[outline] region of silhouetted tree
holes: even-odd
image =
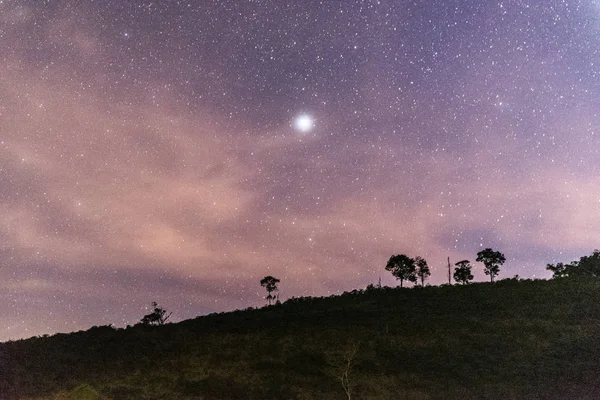
[[[140,321],[142,324],[151,325],[163,325],[169,319],[172,314],[172,312],[167,315],[167,311],[161,307],[158,306],[156,302],[152,302],[152,306],[153,310],[150,314],[145,315]]]
[[[462,284],[468,284],[474,278],[471,272],[472,267],[469,260],[463,260],[455,263],[456,267],[453,276],[455,281]]]
[[[426,260],[419,256],[415,258],[416,272],[416,274],[419,278],[421,281],[421,286],[424,286],[424,280],[431,275],[431,273]]]
[[[553,278],[558,278],[565,277],[569,276],[569,273],[574,266],[570,264],[557,263],[556,265],[551,264],[547,264],[546,269],[551,271],[553,274]]]
[[[576,270],[581,276],[600,277],[600,250],[595,249],[590,256],[582,256],[577,264]]]
[[[477,257],[476,261],[484,263],[484,273],[490,276],[492,284],[494,282],[494,278],[498,275],[500,267],[506,260],[503,254],[498,251],[494,251],[490,248],[487,248],[477,253]]]
[[[574,261],[569,264],[558,263],[557,265],[549,264],[545,268],[553,272],[553,278],[566,277],[600,277],[600,250],[596,249],[590,256],[582,256],[579,261]]]
[[[260,281],[261,286],[266,288],[268,294],[266,297],[267,302],[268,300],[268,305],[271,305],[271,302],[277,298],[278,300],[278,296],[272,295],[272,292],[277,291],[278,291],[277,285],[280,281],[280,280],[271,276],[267,276]]]
[[[417,279],[416,274],[415,260],[403,254],[398,255],[392,255],[388,261],[385,268],[386,270],[391,272],[396,279],[400,280],[400,285],[402,289],[403,286],[403,281],[407,280],[411,282],[416,282]]]

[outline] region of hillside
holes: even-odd
[[[0,344],[0,399],[348,399],[341,379],[346,371],[352,399],[496,399],[500,398],[591,399],[600,397],[600,280],[562,280],[546,281],[506,280],[495,283],[403,289],[380,288],[324,298],[297,298],[276,306],[211,315],[164,326],[139,326],[122,329],[96,327],[84,332],[41,337]]]

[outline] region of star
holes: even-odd
[[[508,256],[499,276],[550,277],[547,263],[570,262],[598,247],[600,164],[600,105],[598,24],[590,17],[600,12],[600,1],[552,1],[552,11],[518,2],[456,1],[442,8],[433,2],[402,2],[402,13],[393,1],[348,1],[312,8],[300,1],[275,9],[269,1],[218,0],[210,8],[200,1],[142,2],[69,2],[69,12],[58,12],[52,1],[0,0],[0,44],[8,55],[0,67],[0,278],[3,309],[0,341],[125,321],[139,321],[152,300],[174,311],[176,320],[264,304],[258,279],[269,274],[282,279],[285,297],[309,293],[321,296],[367,286],[381,277],[385,284],[396,285],[395,278],[383,269],[391,254],[420,255],[441,268],[429,278],[432,285],[448,282],[444,266],[451,260],[473,259],[478,251],[490,246]],[[487,280],[481,265],[473,270],[476,280]]]
[[[295,119],[294,123],[294,127],[301,132],[305,133],[310,131],[313,129],[314,125],[314,121],[312,117],[308,115],[304,114],[302,114]]]

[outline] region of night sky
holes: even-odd
[[[138,322],[154,300],[173,313],[174,322],[212,312],[265,305],[260,279],[269,274],[279,278],[282,301],[293,296],[337,294],[374,283],[398,284],[384,268],[389,256],[400,253],[426,258],[432,268],[431,285],[447,281],[447,261],[472,260],[476,280],[487,280],[475,254],[487,246],[504,253],[507,260],[498,277],[549,278],[545,264],[572,261],[600,246],[600,1],[363,0],[323,1],[216,0],[190,1],[46,1],[2,0],[0,10],[0,341],[111,324],[120,327]]]

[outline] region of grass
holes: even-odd
[[[344,373],[353,345],[359,348],[348,369],[353,399],[592,399],[600,398],[600,280],[549,280],[505,280],[494,283],[402,289],[382,288],[323,298],[301,298],[289,300],[282,305],[211,315],[161,327],[139,326],[126,329],[95,327],[89,331],[0,343],[0,399],[273,399],[347,399],[339,377]]]

